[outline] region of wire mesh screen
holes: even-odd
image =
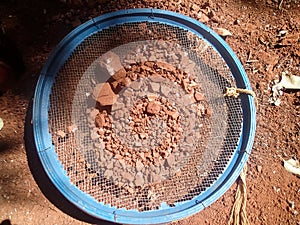
[[[57,155],[72,183],[99,202],[118,208],[143,211],[156,210],[165,203],[171,207],[180,202],[190,200],[207,190],[222,174],[231,160],[239,142],[242,128],[242,111],[240,99],[224,97],[225,87],[235,87],[235,82],[228,66],[211,44],[197,35],[178,27],[156,22],[142,22],[116,25],[94,33],[80,43],[62,67],[56,77],[50,97],[49,120],[50,131]]]

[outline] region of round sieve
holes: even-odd
[[[253,96],[241,95],[237,98],[223,96],[227,87],[251,89],[247,76],[241,64],[233,52],[221,38],[206,26],[188,17],[169,11],[149,9],[132,9],[107,14],[93,19],[81,25],[62,40],[50,56],[41,73],[36,89],[33,108],[33,121],[35,144],[44,169],[55,186],[66,198],[80,209],[96,218],[124,224],[153,224],[164,223],[184,218],[202,210],[216,200],[229,189],[240,173],[250,153],[253,144],[256,121]]]

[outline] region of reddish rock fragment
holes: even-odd
[[[209,108],[208,107],[205,111],[205,114],[209,116],[213,115],[212,114],[212,110]]]
[[[106,117],[102,114],[98,114],[95,119],[95,124],[98,128],[102,128],[105,124],[106,123],[105,118]]]
[[[146,108],[146,112],[150,114],[158,114],[161,108],[160,103],[155,101],[150,101],[152,102],[149,102]]]
[[[113,105],[117,98],[117,96],[113,91],[109,83],[99,83],[101,84],[97,84],[95,88],[94,87],[93,95],[92,95],[95,100],[100,103],[100,105],[104,106]]]
[[[176,111],[169,111],[166,113],[174,119],[177,119],[179,117],[179,113]]]
[[[112,76],[114,80],[115,79],[117,81],[124,79],[126,76],[126,70],[123,68],[119,70]]]
[[[194,96],[195,100],[199,102],[200,101],[201,101],[205,100],[205,96],[201,93],[197,92],[195,92]]]
[[[175,67],[168,63],[162,62],[156,62],[156,64],[159,68],[172,72],[176,71]]]

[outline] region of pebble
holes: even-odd
[[[119,118],[123,118],[124,117],[124,113],[123,110],[119,110],[114,113],[114,117],[118,119]]]
[[[135,178],[134,182],[135,186],[143,186],[144,182],[143,175],[141,172],[138,172],[135,177]]]
[[[196,101],[201,101],[205,100],[205,98],[203,94],[198,92],[195,92],[194,97]]]
[[[168,63],[162,62],[156,62],[156,64],[159,68],[170,71],[171,72],[172,72],[176,71],[175,67],[172,65]]]
[[[169,87],[165,85],[161,85],[161,93],[165,96],[167,97],[169,95],[170,89]]]
[[[113,103],[113,108],[111,109],[116,110],[124,108],[125,104],[124,106],[124,103],[120,102],[117,101],[117,103],[116,101],[114,105]]]
[[[68,126],[67,129],[68,133],[73,133],[77,130],[78,130],[77,126],[75,125],[70,125],[72,126]]]
[[[161,181],[165,179],[160,175],[158,174],[153,173],[155,174],[152,174],[152,182],[156,183]]]
[[[205,114],[208,116],[212,116],[212,110],[210,108],[206,108],[208,109],[205,109]]]
[[[157,83],[161,83],[165,81],[165,80],[166,79],[161,76],[157,75],[153,75],[149,77],[150,80]]]
[[[96,139],[100,138],[100,136],[97,132],[98,128],[94,128],[91,132],[91,138],[92,140],[96,140]]]
[[[96,117],[99,113],[99,110],[98,109],[94,109],[90,111],[89,115],[92,120],[93,121],[94,121]]]
[[[126,70],[123,68],[119,70],[113,75],[113,78],[117,81],[122,81],[126,76]]]
[[[134,90],[139,90],[141,87],[141,82],[132,82],[130,85],[130,87]]]
[[[166,161],[168,166],[171,167],[175,164],[175,156],[172,154],[170,154],[169,157],[167,157]]]
[[[62,138],[66,137],[66,133],[63,131],[62,130],[58,130],[57,133],[57,135],[61,138]]]
[[[107,178],[109,178],[113,176],[113,171],[109,169],[108,169],[104,172],[104,176]]]
[[[142,143],[140,142],[135,142],[134,146],[138,147],[142,147]]]
[[[130,182],[132,182],[134,179],[134,177],[131,173],[127,172],[123,171],[125,172],[122,172],[121,176],[126,180]]]
[[[150,82],[151,90],[154,92],[158,92],[160,89],[160,84],[152,82]]]
[[[166,113],[174,119],[177,119],[179,117],[179,113],[176,111],[169,111]]]
[[[144,169],[144,164],[139,160],[137,160],[136,163],[136,170],[138,171],[142,171],[143,167]]]
[[[108,164],[106,168],[108,169],[112,169],[114,166],[114,164],[115,163],[112,162],[108,163]]]
[[[155,101],[150,101],[152,102],[149,102],[146,108],[146,112],[150,114],[158,114],[161,108],[160,103]]]
[[[107,52],[108,53],[103,54],[100,60],[99,64],[103,70],[111,76],[112,76],[117,72],[124,68],[123,67],[120,61],[120,59],[118,55],[111,51]]]
[[[105,115],[103,114],[98,114],[95,119],[96,126],[99,128],[103,128],[103,127],[106,123],[105,119]]]
[[[262,166],[258,165],[257,164],[256,168],[259,173],[263,172],[262,171]]]
[[[117,99],[117,96],[113,91],[109,83],[98,83],[94,89],[92,97],[103,106],[106,106],[113,105]]]

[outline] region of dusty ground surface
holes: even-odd
[[[0,116],[4,121],[4,126],[0,133],[0,223],[7,224],[21,225],[26,224],[34,225],[43,224],[56,225],[69,224],[88,224],[71,217],[58,209],[43,195],[36,183],[29,169],[24,143],[24,129],[25,115],[34,90],[35,84],[41,69],[50,52],[68,32],[90,18],[119,9],[129,8],[148,7],[173,10],[195,18],[213,28],[220,27],[228,30],[234,35],[225,39],[236,53],[246,70],[252,86],[258,97],[257,129],[254,147],[248,163],[248,171],[247,180],[248,188],[247,211],[250,224],[259,225],[279,224],[300,225],[300,179],[284,170],[282,159],[300,158],[300,91],[284,92],[279,106],[273,106],[268,101],[271,93],[269,87],[272,80],[280,78],[281,72],[285,71],[300,76],[300,3],[285,1],[279,2],[270,0],[264,1],[242,1],[238,0],[212,1],[190,1],[184,0],[158,1],[154,0],[136,1],[108,1],[104,3],[92,1],[78,5],[74,4],[63,4],[56,1],[48,1],[28,0],[24,1],[12,0],[5,0],[0,2],[0,15],[7,32],[14,38],[24,54],[27,70],[18,86],[0,98]],[[227,193],[209,207],[195,215],[189,218],[173,223],[178,225],[201,224],[221,225],[227,224],[237,185],[233,185]],[[280,31],[287,31],[286,37],[280,36]]]

